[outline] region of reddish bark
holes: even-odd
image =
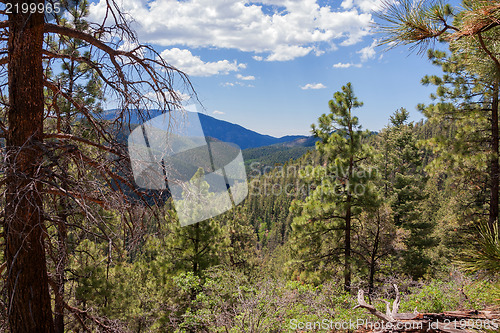
[[[9,125],[6,141],[7,154],[6,165],[6,204],[4,222],[4,230],[6,242],[5,257],[7,264],[7,275],[6,286],[8,298],[8,314],[10,330],[17,333],[30,332],[54,332],[45,256],[41,185],[37,180],[41,172],[40,168],[42,155],[39,146],[43,136],[43,113],[44,109],[42,59],[42,48],[44,28],[44,13],[31,13],[14,13],[9,15],[8,65],[9,97],[8,121]],[[24,1],[14,1],[21,9],[21,3],[39,3],[44,1]]]

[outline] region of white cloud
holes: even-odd
[[[304,56],[308,54],[314,48],[310,47],[293,46],[283,45],[278,45],[271,55],[266,58],[266,61],[286,61],[295,59],[295,58]]]
[[[138,33],[139,41],[166,47],[181,46],[190,47],[211,47],[233,49],[255,53],[254,60],[285,61],[304,56],[312,51],[318,55],[335,43],[343,45],[354,45],[371,32],[372,14],[362,10],[375,0],[352,0],[357,7],[350,6],[346,3],[340,10],[328,5],[319,5],[316,0],[262,0],[255,2],[244,0],[186,0],[182,1],[164,0],[123,0],[123,10],[131,15],[136,21],[133,27]],[[101,0],[91,5],[90,20],[100,22],[104,16],[106,7],[106,0]]]
[[[245,64],[238,63],[235,61],[222,60],[215,62],[204,62],[200,57],[192,55],[191,51],[185,49],[174,48],[165,50],[160,54],[166,62],[192,76],[207,76],[221,74],[227,74],[232,71],[237,71],[246,68]]]
[[[142,97],[142,102],[144,102],[147,107],[153,109],[165,106],[165,98],[167,101],[167,103],[173,103],[177,104],[180,103],[182,104],[190,100],[193,97],[189,94],[178,90],[174,90],[175,97],[170,93],[166,93],[165,97],[158,93],[151,91],[145,93]]]
[[[339,62],[339,63],[333,65],[334,68],[347,68],[354,67],[358,68],[362,67],[362,64],[347,63],[343,63]]]
[[[224,87],[233,87],[237,86],[246,87],[254,87],[254,85],[250,84],[242,83],[244,82],[240,82],[236,81],[238,82],[229,82],[221,83],[220,85]]]
[[[303,86],[301,88],[302,90],[315,89],[323,89],[327,87],[321,83],[310,83]]]
[[[366,12],[371,12],[380,10],[383,6],[386,1],[387,0],[344,0],[341,4],[342,8],[347,10],[353,8],[354,6],[359,7],[361,11]]]
[[[361,54],[360,58],[362,62],[364,62],[370,59],[371,59],[375,58],[376,54],[375,48],[378,42],[377,40],[374,40],[371,45],[368,46],[361,49],[362,50],[357,51],[357,53]]]
[[[175,91],[178,98],[180,98],[181,101],[187,101],[191,99],[192,97],[192,96],[186,93],[184,93],[180,91],[177,90]]]
[[[212,113],[215,115],[224,115],[225,113],[221,111],[217,110],[214,110]]]
[[[263,59],[263,57],[261,56],[253,56],[252,58],[257,61],[262,61]]]
[[[255,77],[250,75],[251,76],[244,76],[240,74],[237,74],[236,77],[238,79],[246,81],[251,80],[255,80]]]
[[[316,56],[320,56],[324,54],[325,52],[325,51],[317,49],[315,49],[314,52]]]

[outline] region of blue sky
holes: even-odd
[[[428,103],[433,88],[421,86],[420,81],[425,74],[439,73],[439,69],[431,65],[426,56],[408,52],[407,48],[401,47],[384,52],[384,48],[375,47],[378,36],[373,30],[374,12],[382,0],[343,0],[339,1],[311,0],[265,0],[253,2],[236,0],[128,0],[123,2],[123,8],[135,21],[133,28],[137,31],[140,42],[152,44],[168,62],[189,75],[206,114],[238,124],[260,133],[278,136],[297,134],[309,135],[310,127],[322,113],[328,112],[328,101],[346,82],[351,82],[357,96],[365,105],[356,111],[363,127],[372,130],[379,130],[387,124],[389,116],[399,107],[406,107],[410,112],[412,121],[423,117],[415,108],[418,103]],[[102,16],[105,0],[92,4],[91,19],[97,20]]]

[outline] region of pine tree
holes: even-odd
[[[168,247],[172,257],[176,269],[180,271],[190,271],[196,276],[200,277],[204,269],[212,265],[219,263],[218,252],[218,248],[221,244],[222,238],[220,227],[214,219],[210,219],[182,227],[175,217],[175,213],[171,210],[170,214],[175,218],[167,218],[171,231],[168,241]],[[188,212],[193,220],[199,220],[199,216],[204,213],[199,211],[199,204],[198,199],[213,205],[213,201],[214,194],[209,192],[210,185],[204,180],[204,170],[200,167],[190,181],[190,188],[193,190],[189,193],[183,192],[183,200],[180,200],[175,203],[176,208]]]
[[[130,112],[146,111],[153,105],[164,111],[177,107],[180,100],[172,79],[175,72],[189,90],[190,85],[185,75],[168,65],[153,48],[139,44],[115,1],[111,0],[105,3],[104,23],[88,25],[85,31],[63,25],[57,17],[44,16],[42,11],[14,11],[0,25],[6,37],[1,40],[0,47],[6,56],[1,60],[1,95],[9,97],[0,101],[6,110],[1,133],[5,140],[4,170],[2,181],[5,185],[5,205],[2,218],[6,267],[5,282],[7,315],[10,329],[16,332],[54,332],[54,325],[46,257],[48,249],[46,241],[48,223],[56,218],[46,208],[57,202],[59,197],[65,197],[74,203],[88,220],[96,223],[88,229],[106,234],[94,206],[125,207],[126,197],[111,187],[102,186],[102,179],[107,180],[107,185],[118,178],[131,185],[130,171],[124,178],[114,168],[127,169],[123,148],[105,122],[89,109],[83,100],[69,95],[66,87],[60,85],[48,74],[55,62],[63,60],[77,62],[94,70],[114,95],[120,107],[114,120],[116,124],[123,124]],[[80,118],[88,122],[89,130],[93,135],[91,140],[76,135],[46,131],[57,116],[55,108],[48,111],[44,88],[49,89],[54,95],[65,99],[79,110]],[[83,41],[90,52],[77,56],[54,49],[44,41],[47,34]],[[85,179],[71,179],[58,167],[59,157],[72,156],[76,168]],[[14,8],[39,8],[43,1],[10,1]],[[137,44],[136,48],[127,51],[122,49],[124,42]],[[144,98],[146,93],[156,95],[153,99]],[[115,161],[108,158],[110,153],[118,157]],[[61,1],[61,8],[68,5],[68,1]],[[53,6],[56,2],[48,1],[44,5]]]
[[[233,269],[249,274],[253,270],[257,260],[257,235],[250,223],[248,211],[246,207],[239,205],[226,213],[214,219],[222,226],[222,245],[219,251],[219,256],[224,258],[224,263]]]
[[[416,279],[421,278],[428,271],[431,261],[425,253],[436,244],[432,236],[434,221],[426,219],[422,214],[422,206],[426,199],[425,185],[427,181],[427,177],[423,169],[423,150],[418,145],[413,122],[408,122],[409,114],[406,109],[400,108],[390,118],[391,125],[385,129],[387,139],[384,143],[388,152],[388,165],[390,202],[394,215],[394,222],[396,226],[404,229],[408,232],[404,242],[406,249],[402,252],[403,262],[403,270]]]
[[[500,179],[499,150],[499,103],[500,81],[500,60],[498,47],[499,33],[498,15],[500,11],[500,6],[496,1],[468,0],[462,2],[463,8],[457,12],[449,5],[439,2],[432,3],[420,2],[414,3],[409,0],[404,0],[394,3],[387,3],[380,16],[387,23],[380,28],[386,34],[381,43],[402,44],[410,44],[414,47],[420,47],[423,52],[432,40],[448,42],[452,54],[448,60],[441,52],[429,52],[435,64],[440,65],[445,73],[442,78],[432,77],[424,79],[424,83],[432,83],[438,86],[437,95],[442,101],[427,108],[427,117],[438,116],[443,119],[465,120],[467,136],[479,135],[485,125],[488,133],[487,149],[481,148],[487,157],[488,171],[489,202],[487,223],[492,231],[499,222],[499,201]],[[465,148],[470,145],[463,140],[457,140],[463,143]],[[472,117],[480,115],[477,123]],[[476,130],[469,131],[475,125]]]
[[[101,89],[101,80],[95,71],[87,65],[79,63],[75,59],[83,56],[89,58],[89,52],[84,42],[74,38],[59,38],[55,36],[46,36],[47,50],[54,54],[58,53],[69,55],[70,59],[61,59],[61,69],[55,71],[51,66],[47,66],[45,74],[53,80],[62,88],[71,99],[80,101],[97,114],[100,110],[103,97]],[[54,317],[55,333],[64,333],[65,289],[65,272],[68,259],[68,227],[69,219],[76,213],[69,199],[65,197],[60,197],[58,206],[56,210],[57,222],[55,227],[57,231],[56,250],[50,252],[55,269],[54,288]],[[77,117],[79,110],[67,99],[49,89],[46,89],[46,113],[55,112],[55,121],[47,126],[46,131],[56,134],[86,136],[85,122],[78,121]],[[87,1],[69,2],[67,8],[70,14],[65,17],[55,14],[61,25],[80,31],[85,31],[89,25],[84,18],[88,15],[89,5]],[[71,172],[71,159],[67,156],[60,156],[59,167],[63,173],[70,177],[78,178],[77,174]],[[60,179],[58,186],[64,186],[65,179]],[[76,243],[70,247],[76,247]]]
[[[318,126],[312,124],[312,133],[322,140],[317,142],[316,147],[320,154],[326,159],[324,164],[316,167],[308,166],[301,174],[305,181],[310,184],[312,191],[303,201],[295,201],[292,208],[298,216],[293,223],[297,251],[306,261],[315,262],[318,268],[323,268],[334,265],[342,258],[343,266],[344,287],[346,291],[350,291],[352,276],[352,233],[356,219],[364,208],[376,206],[378,199],[372,181],[376,175],[370,164],[373,153],[371,148],[362,141],[369,136],[369,131],[362,131],[357,117],[353,115],[353,110],[362,106],[353,93],[352,86],[349,82],[338,92],[334,93],[334,99],[329,101],[330,113],[324,114],[319,118]]]

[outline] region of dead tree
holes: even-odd
[[[52,1],[34,0],[10,1],[14,9],[7,12],[6,8],[0,10],[9,19],[0,22],[0,50],[4,57],[0,59],[0,136],[6,140],[2,155],[3,164],[0,178],[5,204],[2,223],[6,266],[4,272],[8,325],[11,332],[54,332],[54,321],[51,305],[50,277],[47,270],[47,250],[54,241],[48,231],[52,224],[62,223],[54,212],[47,210],[47,203],[64,197],[86,217],[86,223],[66,227],[86,229],[91,222],[101,231],[99,237],[110,240],[114,236],[107,233],[104,221],[100,221],[94,207],[117,208],[126,211],[130,206],[123,189],[124,185],[136,192],[129,170],[124,146],[117,140],[117,131],[125,129],[132,113],[140,113],[140,118],[148,120],[148,109],[155,108],[163,112],[180,107],[180,97],[175,85],[177,79],[181,88],[193,93],[188,78],[181,72],[168,65],[153,48],[139,44],[124,15],[113,0],[109,0],[103,22],[88,25],[82,31],[63,25],[56,16],[50,20],[40,10],[34,12],[18,10],[25,4],[29,6],[52,5]],[[110,99],[117,99],[118,110],[112,119],[102,119],[81,100],[45,74],[47,69],[64,59],[87,65],[103,83],[104,94]],[[62,120],[55,104],[45,99],[44,88],[55,98],[64,98],[79,112],[81,121],[87,126],[87,136],[66,133],[57,125]],[[47,36],[78,39],[87,44],[87,52],[80,56],[55,52],[45,42]],[[65,308],[85,327],[85,319],[97,325],[106,325],[96,317],[84,316],[82,311],[66,304]],[[60,164],[63,156],[72,164],[76,174],[68,174]],[[123,50],[124,42],[135,47],[129,50]]]
[[[363,308],[382,321],[385,325],[377,325],[377,333],[390,332],[422,333],[426,332],[445,333],[473,333],[482,328],[494,330],[498,330],[499,326],[500,313],[491,311],[452,311],[440,313],[419,313],[416,308],[413,313],[399,313],[400,297],[398,286],[393,284],[396,293],[396,297],[392,305],[387,301],[383,300],[386,304],[386,312],[385,314],[377,310],[374,306],[367,303],[364,299],[364,292],[361,288],[358,292],[358,304],[353,308]],[[369,328],[371,324],[367,323],[364,327]],[[368,329],[369,332],[376,331]]]

